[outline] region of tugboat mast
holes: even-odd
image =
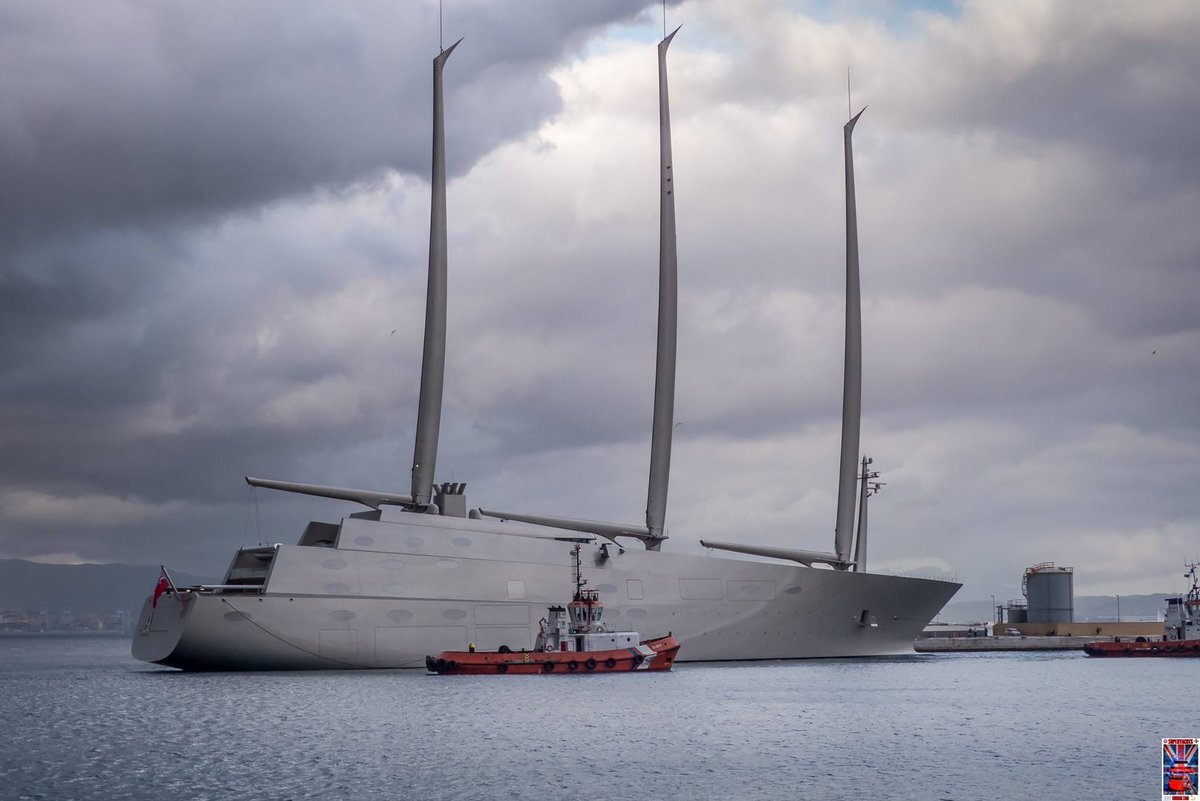
[[[584,601],[584,590],[587,580],[582,577],[581,560],[581,547],[577,542],[571,550],[573,558],[573,566],[575,586],[574,601]]]

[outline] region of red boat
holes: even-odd
[[[641,642],[636,646],[618,649],[587,651],[546,651],[496,652],[448,651],[426,658],[426,666],[432,672],[440,674],[455,674],[474,675],[491,674],[574,673],[578,674],[644,670],[651,671],[670,670],[680,646],[675,637],[668,636]]]
[[[573,549],[576,590],[572,601],[566,606],[549,606],[548,617],[541,620],[534,650],[515,651],[503,645],[498,651],[448,651],[426,657],[426,665],[429,671],[439,674],[466,674],[471,675],[552,673],[577,674],[630,671],[670,671],[680,647],[678,640],[672,635],[642,641],[638,632],[608,630],[602,620],[604,608],[596,591],[584,589],[586,583],[581,574],[580,549],[577,544]]]
[[[1200,564],[1188,564],[1185,576],[1192,579],[1192,587],[1186,595],[1168,598],[1164,624],[1164,634],[1161,640],[1147,640],[1141,637],[1131,642],[1111,641],[1098,641],[1085,644],[1083,649],[1087,655],[1101,657],[1183,657],[1200,658],[1200,581],[1197,576],[1197,569]]]
[[[1084,644],[1084,651],[1090,656],[1164,657],[1185,657],[1200,658],[1200,638],[1186,641],[1168,641],[1115,642],[1101,641]]]

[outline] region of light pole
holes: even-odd
[[[1120,598],[1119,593],[1116,597],[1117,617],[1117,623],[1121,622],[1120,605]]]

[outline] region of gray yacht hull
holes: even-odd
[[[276,545],[263,584],[242,589],[194,589],[145,601],[133,643],[133,655],[141,660],[189,670],[241,670],[423,668],[426,654],[468,648],[531,648],[546,607],[571,597],[571,532],[561,532],[563,539],[529,536],[524,527],[493,521],[396,512],[381,520],[344,519],[333,547]],[[680,661],[857,657],[911,652],[913,639],[961,586],[952,582],[816,568],[780,563],[603,546],[594,541],[583,543],[584,574],[601,596],[612,624],[652,637],[672,632],[681,642]]]

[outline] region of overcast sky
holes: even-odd
[[[1200,557],[1200,54],[1200,6],[1194,2],[821,2],[690,0],[667,9],[669,26],[684,25],[669,54],[679,238],[679,373],[667,550],[701,553],[700,537],[831,550],[836,497],[844,283],[841,149],[849,65],[855,106],[869,105],[855,133],[864,318],[864,447],[888,484],[872,505],[871,569],[959,578],[959,600],[1018,597],[1021,570],[1043,560],[1075,567],[1077,594],[1154,592],[1181,588],[1183,560]],[[419,373],[428,235],[431,60],[438,50],[438,6],[428,2],[10,2],[0,15],[0,558],[153,563],[219,576],[239,545],[296,540],[309,517],[335,521],[355,506],[246,488],[243,475],[408,492]],[[438,480],[467,481],[469,505],[635,523],[644,520],[657,300],[657,44],[662,9],[640,2],[447,0],[444,43],[467,37],[446,65],[450,292],[449,348]]]

